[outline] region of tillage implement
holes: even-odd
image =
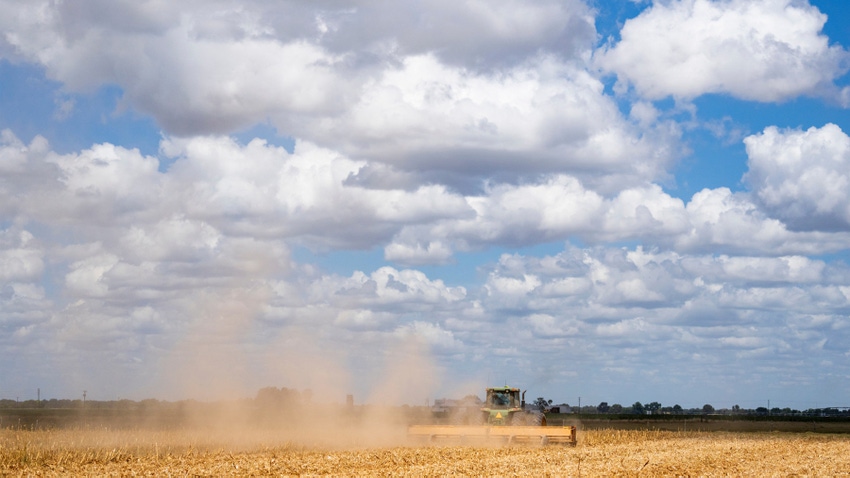
[[[412,437],[426,438],[430,441],[445,439],[457,439],[461,441],[484,440],[498,440],[510,444],[517,442],[538,442],[542,444],[559,443],[576,446],[576,426],[547,426],[546,418],[542,410],[525,405],[525,392],[517,388],[505,386],[486,389],[486,400],[479,408],[456,406],[445,412],[451,425],[416,425],[409,427],[408,434]]]

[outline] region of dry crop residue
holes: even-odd
[[[578,446],[514,446],[510,447],[442,446],[332,447],[308,446],[281,440],[273,434],[244,435],[236,439],[195,432],[112,431],[103,430],[0,431],[0,476],[58,476],[79,475],[102,476],[186,476],[491,476],[495,475],[530,476],[847,476],[850,469],[850,438],[843,435],[772,433],[684,432],[596,430],[580,433]]]

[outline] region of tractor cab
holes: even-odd
[[[486,417],[486,422],[491,425],[506,425],[511,424],[513,414],[523,411],[525,405],[524,394],[519,388],[505,387],[486,388],[487,393],[485,403],[481,409],[484,413]]]

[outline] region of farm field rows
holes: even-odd
[[[850,437],[835,434],[755,433],[615,430],[591,430],[580,432],[577,447],[549,446],[493,446],[456,444],[420,446],[389,434],[374,442],[355,434],[329,441],[314,440],[311,444],[270,432],[107,430],[0,430],[0,476],[264,476],[489,476],[498,475],[527,476],[850,476]]]

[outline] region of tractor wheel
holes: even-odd
[[[528,414],[521,412],[514,412],[510,419],[509,425],[514,426],[524,426],[528,424],[527,420]]]
[[[527,416],[527,424],[531,426],[546,426],[546,419],[544,413],[529,413]]]

